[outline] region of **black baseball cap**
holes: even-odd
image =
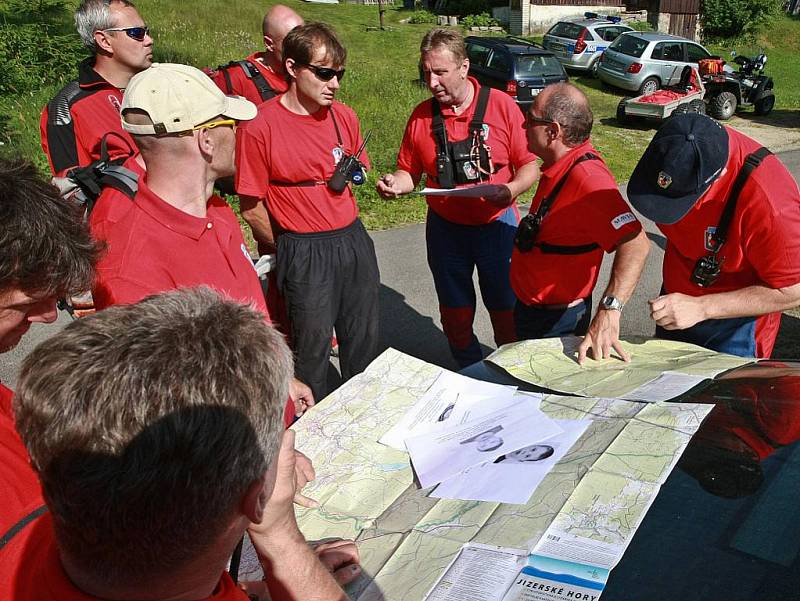
[[[727,132],[719,123],[707,116],[693,113],[669,117],[659,129],[636,166],[627,187],[627,195],[633,207],[646,217],[660,224],[672,224],[683,218],[722,172],[728,160],[729,141]]]

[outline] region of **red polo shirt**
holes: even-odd
[[[152,294],[185,287],[209,286],[231,299],[251,304],[267,316],[267,311],[261,286],[243,239],[237,218],[225,201],[214,195],[208,200],[206,217],[195,217],[175,208],[158,197],[146,186],[146,177],[139,181],[139,190],[132,205],[121,219],[103,232],[108,246],[107,253],[98,264],[97,279],[93,292],[95,306],[99,310],[111,305],[134,303]],[[110,191],[104,202],[132,203],[129,199],[117,191]],[[94,234],[95,213],[89,219]]]
[[[38,478],[31,465],[28,453],[16,430],[11,404],[13,392],[0,383],[0,508],[0,537],[6,534],[14,525],[44,504]],[[0,565],[3,556],[0,551]]]
[[[332,231],[349,225],[358,217],[358,208],[350,185],[340,193],[334,192],[326,185],[343,153],[354,154],[362,143],[358,119],[352,109],[335,100],[332,107],[343,144],[340,148],[329,107],[324,107],[311,115],[298,115],[284,107],[277,97],[258,106],[258,115],[238,130],[236,154],[236,189],[239,194],[265,199],[267,208],[275,223],[283,230],[301,233]],[[368,153],[364,152],[359,159],[369,168]]]
[[[64,570],[59,557],[54,534],[51,515],[47,513],[31,524],[6,547],[0,553],[0,589],[7,592],[5,599],[47,601],[102,601],[101,599],[84,593],[73,584]],[[215,591],[208,601],[246,601],[247,597],[233,582],[227,572],[223,572]]]
[[[738,290],[753,285],[762,285],[776,289],[800,283],[800,192],[794,179],[776,156],[769,156],[753,171],[741,192],[728,233],[728,239],[718,256],[723,259],[721,275],[710,288],[702,288],[691,282],[690,276],[697,260],[709,253],[708,237],[716,228],[735,179],[747,155],[759,148],[761,144],[727,126],[729,141],[729,157],[725,173],[716,180],[684,218],[672,225],[658,225],[668,240],[662,269],[666,292],[676,292],[694,296]],[[767,357],[771,354],[780,323],[780,312],[758,317],[756,321],[756,356]]]
[[[107,236],[106,231],[127,214],[128,210],[133,206],[133,200],[111,187],[107,187],[102,192],[97,200],[90,216],[92,235],[99,240],[105,240]],[[144,179],[145,169],[139,163],[134,155],[124,162],[123,166],[137,174],[140,182]]]
[[[536,242],[567,246],[580,246],[595,243],[601,247],[586,253],[572,255],[545,253],[537,246],[527,253],[521,253],[515,246],[512,256],[510,278],[515,295],[525,304],[561,304],[588,297],[596,284],[604,252],[613,252],[621,241],[637,234],[642,229],[640,224],[621,195],[613,176],[603,160],[585,160],[572,167],[576,160],[585,153],[599,154],[588,140],[551,165],[543,168],[537,190],[531,204],[530,212],[535,213],[542,201],[572,166],[569,176],[542,223]]]
[[[253,81],[238,64],[216,69],[211,75],[212,81],[227,95],[236,95],[244,97],[258,106],[264,101],[258,89]],[[245,59],[257,68],[263,76],[271,89],[278,95],[284,93],[288,88],[288,84],[285,78],[274,73],[264,62],[264,52],[252,54]],[[230,89],[225,76],[225,69],[230,80]]]
[[[103,136],[111,131],[115,134],[107,137],[108,150],[111,157],[127,156],[136,152],[136,146],[129,134],[122,129],[120,113],[122,91],[103,79],[94,69],[94,58],[90,57],[80,64],[78,79],[67,84],[43,109],[40,121],[41,144],[54,175],[61,175],[71,167],[87,165],[100,158],[100,147]]]
[[[536,156],[528,151],[524,127],[524,116],[512,98],[497,90],[491,89],[483,122],[487,145],[491,147],[491,157],[496,171],[489,181],[496,184],[506,183],[513,178],[515,170],[534,160]],[[416,185],[423,173],[436,177],[436,142],[431,128],[433,99],[428,99],[418,105],[412,113],[407,124],[397,159],[397,168],[410,173]],[[428,196],[427,201],[430,208],[443,218],[455,223],[470,225],[486,224],[498,218],[507,208],[494,205],[482,199],[441,196]],[[463,113],[456,115],[451,106],[442,106],[441,110],[449,142],[464,140],[469,136],[469,124],[475,112],[479,87],[478,81],[470,76],[469,80],[475,87],[475,93],[471,104]],[[426,185],[432,187],[441,187],[430,179]]]

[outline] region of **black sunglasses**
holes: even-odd
[[[300,65],[310,69],[319,80],[327,82],[331,80],[335,75],[340,83],[345,74],[345,69],[336,70],[331,68],[321,67],[312,64],[304,63]]]
[[[109,28],[102,31],[120,31],[124,32],[129,37],[137,41],[141,42],[148,35],[150,31],[149,27],[145,26],[137,26],[133,27],[123,27]]]

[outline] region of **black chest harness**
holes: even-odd
[[[596,243],[580,245],[559,245],[536,242],[542,223],[566,182],[573,168],[580,163],[589,160],[600,160],[598,156],[592,153],[586,153],[576,159],[567,171],[555,185],[550,193],[541,202],[535,214],[529,214],[520,221],[515,238],[515,245],[521,253],[529,252],[534,247],[539,247],[542,253],[550,254],[573,255],[589,253],[601,247]]]
[[[248,60],[231,61],[226,65],[218,67],[223,75],[227,89],[226,93],[229,95],[233,93],[232,88],[233,88],[229,70],[234,67],[238,66],[253,83],[257,89],[263,101],[269,100],[277,95],[258,68]]]
[[[432,103],[432,119],[431,126],[436,145],[436,180],[440,187],[448,189],[460,184],[476,183],[485,179],[494,172],[491,156],[491,149],[485,142],[484,125],[483,121],[488,103],[490,88],[484,86],[479,88],[476,108],[469,125],[469,134],[467,138],[453,143],[448,140],[447,133],[439,102],[434,99]]]

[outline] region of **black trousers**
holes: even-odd
[[[356,220],[345,228],[326,232],[302,234],[288,232],[279,235],[277,255],[277,285],[285,300],[291,327],[295,356],[295,376],[311,387],[316,401],[321,401],[327,394],[327,375],[330,353],[331,336],[334,326],[339,344],[339,358],[342,376],[345,380],[362,371],[376,357],[378,349],[379,273],[374,247],[360,220]]]

